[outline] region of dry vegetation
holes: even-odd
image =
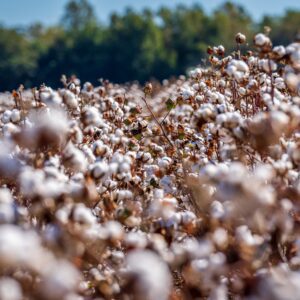
[[[280,46],[274,47],[266,33],[254,36],[255,52],[243,50],[247,38],[241,34],[236,35],[237,51],[224,58],[224,46],[209,48],[210,66],[192,70],[188,78],[183,76],[174,81],[164,81],[162,86],[147,84],[142,90],[138,85],[118,86],[103,80],[97,88],[88,83],[81,85],[79,79],[62,77],[63,88],[56,91],[46,86],[30,91],[20,88],[11,94],[1,95],[0,199],[0,299],[10,300],[33,299],[66,300],[93,299],[144,299],[149,300],[202,299],[219,300],[232,299],[265,300],[300,299],[300,180],[299,176],[300,156],[300,43],[296,42],[286,47]]]

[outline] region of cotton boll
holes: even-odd
[[[63,155],[63,161],[65,166],[71,170],[75,172],[85,172],[87,167],[87,162],[85,156],[82,151],[77,148],[71,143],[70,142],[64,150]]]
[[[226,230],[222,228],[217,228],[214,232],[212,238],[216,245],[221,248],[226,248],[228,241],[228,234]]]
[[[80,275],[73,265],[66,261],[62,260],[56,263],[49,268],[45,273],[43,277],[44,277],[42,283],[40,287],[40,291],[43,296],[43,299],[56,300],[63,299],[69,293],[76,290],[78,286],[80,279]],[[59,272],[57,271],[59,268]]]
[[[68,107],[68,108],[72,109],[76,109],[78,106],[78,101],[77,97],[74,93],[69,90],[66,90],[64,94],[64,99],[65,103]]]
[[[19,177],[20,185],[22,194],[28,196],[26,197],[31,197],[35,195],[39,194],[43,186],[45,175],[43,171],[41,170],[35,170],[28,168],[24,168],[20,174]]]
[[[103,162],[97,162],[90,167],[91,173],[93,178],[98,179],[104,178],[104,177],[108,175],[109,169],[109,167],[107,163]]]
[[[0,223],[12,223],[15,219],[16,214],[16,210],[13,204],[13,200],[11,195],[8,189],[0,189]]]
[[[282,58],[286,53],[285,47],[281,45],[279,46],[277,46],[273,48],[273,52],[278,58]]]
[[[18,123],[21,119],[21,114],[19,110],[17,109],[13,109],[11,113],[10,118],[11,122],[16,123]]]
[[[19,300],[23,299],[21,286],[20,285],[17,281],[11,278],[7,277],[3,277],[1,278],[0,279],[0,299],[7,300]]]
[[[129,253],[126,260],[128,268],[128,276],[134,276],[136,284],[133,285],[133,286],[137,299],[142,299],[155,300],[159,299],[163,300],[167,300],[169,296],[171,285],[171,276],[169,270],[167,266],[161,259],[158,255],[148,250],[137,250]],[[141,264],[141,260],[143,263]]]
[[[90,226],[96,223],[96,218],[92,213],[90,209],[88,208],[83,204],[77,204],[74,209],[73,214],[74,221],[78,222],[79,223],[86,224]]]
[[[249,72],[249,68],[247,64],[244,61],[240,60],[236,60],[234,59],[229,62],[229,63],[226,70],[229,76],[234,77],[237,81],[241,81],[243,79],[247,76]]]
[[[271,44],[270,38],[265,35],[261,33],[260,33],[256,35],[255,34],[254,41],[255,45],[261,47],[263,47]]]
[[[158,165],[159,167],[163,169],[167,168],[171,165],[172,161],[173,160],[169,157],[164,157],[160,159],[159,158]]]
[[[10,122],[11,114],[12,116],[12,111],[8,110],[4,111],[3,115],[2,113],[1,121],[5,124],[9,122]]]

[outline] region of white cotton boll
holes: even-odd
[[[36,233],[32,231],[25,231],[18,227],[14,225],[0,225],[0,262],[2,266],[7,266],[15,268],[26,267],[38,271],[37,267],[41,267],[40,260],[43,249],[41,247],[40,239]]]
[[[217,115],[216,119],[216,123],[220,125],[226,122],[227,121],[227,117],[226,114],[220,114],[218,115]]]
[[[119,166],[119,170],[121,173],[125,172],[125,173],[130,171],[131,168],[129,163],[125,162],[121,163]]]
[[[155,200],[162,199],[164,196],[164,190],[162,189],[154,189],[153,193],[153,197]]]
[[[78,107],[78,101],[77,97],[74,93],[69,90],[66,90],[64,94],[64,99],[66,104],[69,108],[74,109]]]
[[[34,170],[29,168],[24,168],[19,176],[20,186],[22,194],[26,196],[33,196],[39,194],[43,186],[44,178],[45,180],[45,175],[43,171],[41,170]]]
[[[198,83],[194,83],[196,84],[192,84],[194,85],[192,86],[195,91],[201,90],[200,89],[200,87]]]
[[[225,211],[224,207],[221,202],[217,201],[213,201],[211,205],[211,208],[210,212],[212,217],[216,219],[220,219],[224,217],[225,215]]]
[[[10,118],[11,118],[12,111],[8,110],[5,110],[3,114],[2,113],[1,121],[5,124],[9,122],[10,122]]]
[[[194,96],[194,92],[189,88],[185,88],[182,92],[182,96],[184,100],[187,100]]]
[[[115,111],[119,108],[119,104],[115,101],[114,100],[111,104],[111,107],[113,111]]]
[[[77,148],[71,143],[69,143],[66,147],[63,152],[63,157],[65,165],[73,171],[76,172],[85,172],[87,167],[87,163],[86,158],[83,152]]]
[[[124,136],[124,132],[120,129],[118,129],[120,128],[116,129],[115,134],[117,137],[121,137]]]
[[[124,224],[129,227],[131,228],[140,226],[140,225],[142,221],[143,220],[139,217],[134,216],[132,215],[125,219]]]
[[[14,124],[10,122],[5,124],[4,124],[2,128],[2,131],[5,137],[10,137],[11,135],[20,131],[19,127]]]
[[[93,178],[98,179],[105,177],[107,174],[108,176],[109,168],[109,167],[107,163],[103,162],[97,162],[90,167]]]
[[[277,46],[273,48],[273,52],[279,57],[277,58],[282,58],[286,53],[285,47],[281,45],[279,46]]]
[[[169,157],[164,157],[158,160],[158,166],[163,169],[167,168],[171,165],[172,161],[173,160]]]
[[[272,60],[266,59],[262,59],[260,60],[259,61],[259,68],[263,70],[268,73],[272,71],[275,71],[277,68],[277,64]]]
[[[254,42],[256,46],[260,46],[261,47],[271,43],[270,38],[265,35],[261,33],[260,33],[256,35],[255,34],[254,41]]]
[[[137,249],[142,249],[146,247],[148,242],[146,234],[140,231],[134,232],[133,233],[132,231],[127,233],[125,239],[125,243],[127,247],[133,247]]]
[[[7,277],[3,277],[1,278],[0,279],[0,299],[7,300],[21,300],[23,299],[21,286],[20,285],[17,281],[11,278]]]
[[[9,190],[4,188],[1,188],[0,191],[0,223],[11,223],[14,221],[15,217],[15,209],[13,205],[13,199]]]
[[[118,190],[117,193],[117,199],[120,200],[124,200],[133,199],[133,193],[129,190]]]
[[[0,188],[0,203],[7,204],[11,204],[13,203],[13,199],[9,189],[5,188]]]
[[[259,283],[257,287],[257,294],[256,299],[273,300],[299,300],[300,288],[299,284],[300,276],[299,271],[292,271],[288,264],[282,263],[272,268],[268,271],[259,274]]]
[[[54,264],[48,269],[45,271],[41,285],[41,292],[43,295],[44,299],[54,300],[59,299],[65,299],[64,297],[69,293],[76,290],[80,281],[80,275],[76,268],[70,263],[64,260],[61,260]]]
[[[122,239],[124,235],[124,231],[122,226],[119,222],[115,221],[109,221],[105,223],[105,228],[107,231],[108,237],[111,239],[116,240],[120,240]]]
[[[99,112],[96,107],[92,107],[88,106],[90,107],[86,107],[83,109],[84,117],[84,121],[86,125],[91,125],[91,124],[96,126],[100,125],[101,121],[101,118]]]
[[[245,225],[240,225],[242,226],[237,227],[236,232],[236,234],[235,234],[238,241],[246,244],[250,246],[256,245],[255,244],[255,240],[249,228]]]
[[[237,61],[236,65],[238,70],[239,70],[245,73],[249,71],[249,67],[248,66],[244,61],[240,60],[238,61]]]
[[[285,128],[288,124],[290,119],[289,118],[285,113],[279,111],[275,111],[271,113],[271,117],[273,125],[275,129],[281,129]]]
[[[58,92],[54,91],[52,91],[49,96],[47,100],[47,104],[50,105],[58,105],[62,103],[62,100]]]
[[[288,47],[290,56],[290,58],[292,62],[294,67],[297,69],[300,67],[300,47],[299,43],[292,43],[293,47],[292,48],[290,44]]]
[[[203,81],[202,80],[199,84],[199,88],[202,90],[206,88],[206,83]]]
[[[253,67],[257,65],[258,59],[257,57],[251,56],[248,58],[248,65],[251,67]]]
[[[16,123],[20,121],[21,119],[21,114],[19,110],[17,109],[13,109],[11,113],[11,114],[10,118],[11,122]]]
[[[198,79],[201,78],[202,74],[202,72],[200,68],[197,68],[195,69],[190,72],[190,76],[194,79]]]
[[[227,245],[228,241],[228,235],[227,231],[223,228],[217,228],[214,232],[212,236],[213,240],[216,244],[217,246],[221,247],[225,247]]]
[[[85,224],[90,225],[91,225],[95,224],[97,219],[96,218],[92,213],[92,211],[83,204],[80,203],[75,206],[73,213],[73,217],[76,222]]]
[[[255,178],[264,182],[270,181],[275,175],[274,169],[273,169],[271,165],[264,164],[262,165],[258,165],[254,171],[254,174]]]
[[[138,296],[148,300],[167,300],[170,292],[172,279],[171,278],[170,272],[167,266],[161,259],[158,255],[148,250],[137,250],[129,253],[126,260],[128,268],[129,273],[136,277],[139,284],[135,286],[135,292]]]
[[[202,95],[198,95],[195,97],[196,101],[201,102],[204,100],[204,96]]]
[[[299,90],[300,92],[300,74],[291,73],[287,73],[289,74],[286,74],[285,79],[287,85],[290,89],[295,90]]]
[[[208,300],[228,300],[228,290],[225,284],[221,284],[216,287],[217,288],[212,289],[212,290],[208,298]]]
[[[233,77],[238,81],[242,80],[245,76],[247,76],[249,72],[249,68],[247,64],[244,61],[240,60],[236,60],[234,59],[229,62],[229,63],[226,70],[229,76]]]
[[[240,95],[245,95],[247,91],[246,90],[244,87],[239,87],[238,91]]]
[[[180,213],[181,221],[183,225],[187,225],[191,223],[197,219],[196,215],[193,212],[189,211],[185,211]]]
[[[225,80],[221,79],[219,81],[218,79],[217,85],[220,87],[224,88],[226,85],[226,84]]]
[[[284,89],[286,88],[285,83],[283,78],[279,77],[275,79],[275,85],[277,89]]]

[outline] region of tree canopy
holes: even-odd
[[[237,32],[242,32],[250,38],[254,33],[266,26],[272,26],[271,37],[275,44],[286,44],[292,41],[299,30],[300,18],[300,11],[288,11],[282,15],[277,17],[265,15],[260,23],[255,22],[242,6],[227,2],[210,14],[206,14],[200,5],[178,6],[174,9],[163,7],[157,11],[145,10],[140,13],[128,8],[123,14],[114,13],[107,24],[103,24],[98,20],[90,3],[86,0],[71,0],[67,3],[60,24],[50,27],[45,27],[41,24],[34,24],[22,30],[13,28],[0,27],[0,91],[15,89],[21,82],[29,87],[37,86],[43,83],[50,84],[55,87],[60,84],[59,80],[62,74],[79,76],[83,81],[90,81],[95,78],[103,78],[122,83],[135,80],[143,82],[152,78],[160,80],[185,73],[188,67],[199,64],[206,55],[206,49],[208,45],[223,44],[228,52],[232,50],[234,37]]]

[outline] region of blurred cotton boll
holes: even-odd
[[[171,275],[169,270],[166,264],[161,259],[158,255],[150,251],[135,250],[129,253],[126,260],[127,264],[127,276],[131,277],[133,281],[132,284],[134,294],[137,299],[154,300],[159,299],[163,300],[167,300],[169,296],[171,285]]]

